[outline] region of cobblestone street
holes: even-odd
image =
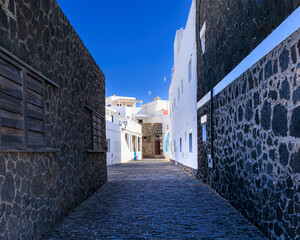
[[[229,204],[204,184],[190,176],[176,166],[162,160],[143,160],[108,167],[108,182],[91,197],[67,217],[63,221],[46,239],[244,239],[265,239],[263,235]]]

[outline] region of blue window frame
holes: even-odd
[[[189,133],[189,152],[192,152],[192,133]]]

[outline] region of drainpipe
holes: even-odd
[[[211,119],[210,125],[211,131],[211,158],[214,159],[214,154],[213,145],[214,147],[213,143],[214,141],[213,126],[214,128],[213,119],[213,112],[214,108],[213,101],[213,91],[212,82],[211,85],[211,107],[210,111]]]
[[[213,88],[212,79],[210,74],[208,70],[206,58],[204,54],[205,53],[202,53],[204,65],[204,67],[207,73],[208,77],[210,81],[210,90],[211,94],[210,95],[211,99],[210,110],[210,117],[211,123],[210,121],[211,137],[211,158],[214,159],[213,140],[214,142],[213,127],[214,127],[213,120],[213,112],[214,108],[213,103]]]

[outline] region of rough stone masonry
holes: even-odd
[[[156,146],[156,141],[160,141],[158,142],[161,143],[162,133],[162,124],[160,123],[144,123],[140,125],[142,125],[142,129],[143,139],[142,146],[143,158],[155,158],[156,153],[155,152],[156,148],[159,147],[159,151],[160,149],[160,145],[158,146]],[[159,157],[163,157],[163,153],[157,156]]]
[[[298,30],[249,69],[213,98],[213,105],[210,101],[198,109],[198,176],[225,198],[264,233],[268,237],[272,239],[299,239],[300,233],[300,197],[299,193],[300,165],[300,30]],[[197,67],[198,85],[198,102],[233,69],[296,9],[300,6],[299,0],[270,1],[266,0],[256,1],[220,1],[216,4],[206,0],[197,0],[197,36],[206,21],[205,44],[205,53],[198,51]],[[202,126],[200,120],[207,113],[207,141],[202,142]],[[211,136],[213,136],[213,168],[208,167],[208,154],[211,154]],[[201,40],[197,37],[197,48],[201,50]],[[211,127],[211,112],[213,116],[213,122]]]
[[[214,188],[221,195],[225,198],[253,223],[261,229],[264,234],[272,239],[298,239],[300,232],[300,197],[299,193],[300,165],[300,29],[291,36],[226,88],[213,99],[214,143],[214,168],[208,168],[207,154],[210,150],[210,127],[207,142],[202,142],[202,137],[199,137],[199,174],[202,180]],[[210,126],[210,101],[198,110],[198,118],[207,114],[209,121],[206,125]],[[199,122],[199,136],[202,136],[202,130]]]
[[[40,92],[44,99],[43,103],[44,115],[44,131],[45,147],[40,149],[32,149],[25,145],[22,151],[12,148],[5,150],[1,144],[0,159],[0,239],[39,239],[66,215],[106,182],[106,155],[100,148],[94,149],[95,141],[92,137],[92,120],[97,122],[97,144],[105,144],[105,121],[101,121],[101,116],[105,115],[105,77],[100,69],[55,1],[51,0],[36,1],[32,0],[15,1],[11,0],[0,0],[0,47],[10,53],[12,58],[1,52],[2,56],[0,66],[3,72],[12,68],[7,62],[3,65],[6,60],[16,59],[16,65],[20,66],[34,76],[38,77],[37,71],[58,85],[56,88],[44,81],[44,92]],[[27,87],[35,90],[26,90],[35,96],[40,96],[35,92],[36,86],[29,86],[30,81],[26,77]],[[5,99],[14,99],[2,88],[0,92],[0,101],[4,94],[8,94]],[[30,125],[29,119],[28,123],[22,123],[22,127],[34,129],[38,125]],[[38,118],[35,112],[28,111],[23,119],[29,118],[30,114]],[[41,134],[28,131],[28,138]],[[31,71],[27,64],[34,70]],[[32,108],[37,106],[30,104]]]

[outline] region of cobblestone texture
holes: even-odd
[[[169,162],[160,160],[146,160],[130,162],[126,164],[109,166],[108,171],[108,182],[91,197],[67,217],[47,239],[59,239],[244,239],[265,239],[262,234],[243,217],[234,208],[218,195],[205,185],[182,170]]]

